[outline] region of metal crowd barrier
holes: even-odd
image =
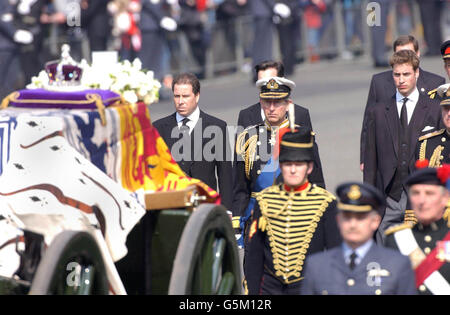
[[[371,50],[370,29],[367,23],[368,12],[367,5],[377,1],[361,0],[359,5],[357,4],[349,8],[344,8],[342,1],[333,1],[322,16],[323,25],[320,32],[321,36],[318,53],[323,59],[336,58],[350,59],[356,56],[363,56],[370,55]],[[244,15],[227,22],[218,21],[213,25],[207,25],[209,44],[206,48],[207,56],[205,70],[206,79],[235,71],[246,72],[251,71],[251,51],[253,36],[253,23],[251,15]],[[395,0],[391,2],[386,43],[388,47],[397,36],[404,34],[408,31],[419,39],[419,42],[423,43],[423,28],[421,23],[419,7],[415,0]],[[177,73],[186,71],[197,72],[201,70],[193,57],[185,34],[180,30],[171,35],[172,42],[177,49],[171,49],[170,68],[170,73]],[[310,62],[311,53],[308,49],[307,36],[307,29],[305,18],[301,15],[300,37],[297,41],[297,61]],[[57,55],[57,47],[61,47],[61,43],[69,41],[66,34],[58,33],[58,29],[52,28],[44,43],[44,47],[47,53]],[[442,22],[443,38],[447,40],[450,35],[450,3],[446,3],[447,9],[443,11]],[[78,34],[77,38],[81,47],[82,57],[89,59],[89,45],[85,34]],[[274,26],[273,59],[281,60],[281,54],[279,48],[278,34]],[[400,5],[408,4],[411,16],[408,17],[410,25],[405,24],[405,20],[400,14]],[[352,18],[355,20],[356,25],[353,30],[354,36],[350,38],[345,21]],[[114,41],[111,40],[110,49],[114,49]]]

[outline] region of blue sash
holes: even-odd
[[[268,187],[273,185],[276,179],[281,173],[279,166],[278,158],[274,159],[272,156],[267,163],[263,168],[255,183],[253,193],[259,192]],[[254,197],[250,196],[249,202],[247,206],[243,216],[240,217],[240,228],[242,232],[241,237],[237,241],[239,247],[244,248],[244,233],[245,225],[247,221],[250,217],[251,213],[254,208],[256,201]]]

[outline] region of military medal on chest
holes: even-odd
[[[450,262],[450,241],[438,241],[437,244],[437,253],[436,257],[442,262]]]
[[[269,144],[273,147],[274,146],[276,142],[277,128],[273,128],[271,134],[271,136],[269,140]]]

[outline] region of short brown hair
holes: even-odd
[[[400,36],[394,41],[393,46],[393,51],[395,52],[398,46],[402,46],[407,45],[411,43],[413,44],[414,50],[417,53],[419,50],[419,44],[417,40],[414,36],[410,35],[404,35]]]
[[[415,53],[409,50],[402,50],[395,53],[394,53],[390,59],[390,65],[393,69],[394,65],[402,64],[408,64],[412,65],[414,71],[416,71],[419,67],[420,63],[419,59]]]
[[[190,73],[181,73],[174,78],[172,84],[172,91],[174,91],[174,86],[177,84],[188,84],[192,86],[192,90],[195,96],[196,95],[200,93],[200,82],[199,80],[194,74]]]

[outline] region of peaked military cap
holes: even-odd
[[[445,59],[450,58],[450,40],[448,40],[442,44],[441,47],[441,52],[443,59]]]
[[[450,105],[450,88],[447,88],[447,89],[443,95],[442,94],[440,105],[442,106],[446,105]]]
[[[294,132],[289,131],[284,134],[281,141],[280,146],[279,162],[285,162],[289,161],[294,162],[306,161],[310,161],[314,160],[313,153],[313,136],[314,134],[310,128],[301,126],[296,128]]]
[[[256,82],[256,87],[260,89],[260,93],[259,95],[261,99],[284,99],[289,97],[292,89],[295,87],[295,83],[292,81],[285,78],[279,77],[272,77],[268,78],[262,78]]]
[[[336,191],[339,201],[337,206],[339,210],[362,213],[366,213],[371,211],[375,211],[382,216],[384,212],[385,201],[383,196],[379,190],[370,184],[354,182],[346,182],[337,187]]]

